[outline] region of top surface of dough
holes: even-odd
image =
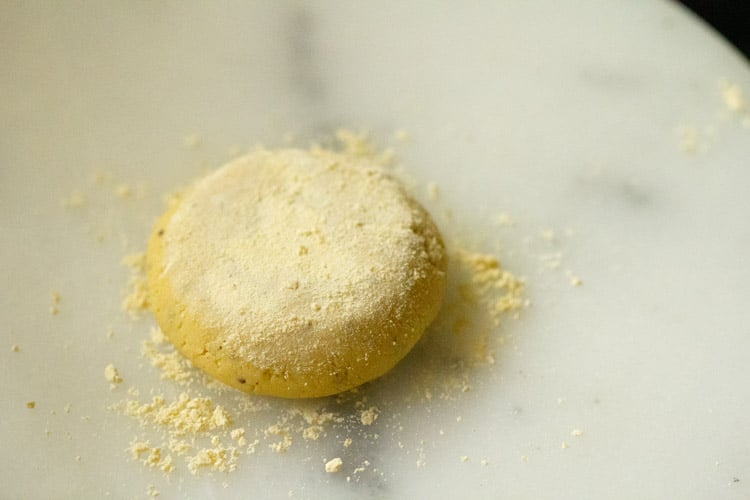
[[[234,161],[195,184],[180,202],[166,226],[163,237],[163,275],[182,296],[180,301],[220,335],[216,340],[236,356],[262,369],[276,369],[292,360],[294,371],[313,371],[322,357],[335,357],[337,351],[357,346],[367,353],[367,344],[376,332],[359,332],[378,324],[370,319],[398,322],[400,316],[417,313],[421,304],[413,304],[415,283],[426,276],[428,268],[440,268],[443,261],[442,244],[422,235],[435,229],[428,217],[391,177],[378,168],[353,158],[326,151],[258,151]]]

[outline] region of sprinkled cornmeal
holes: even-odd
[[[112,387],[114,387],[119,384],[123,382],[123,380],[119,373],[119,370],[112,364],[108,364],[104,370],[104,375],[107,381],[109,381]]]
[[[378,409],[375,407],[371,407],[366,410],[362,411],[360,417],[362,424],[368,426],[373,424],[377,420],[378,416]]]
[[[145,274],[146,264],[146,257],[145,253],[134,253],[124,257],[122,262],[130,269],[130,274],[128,284],[129,292],[124,299],[122,305],[123,309],[127,311],[133,316],[137,316],[148,308],[147,290]]]
[[[343,463],[341,458],[337,457],[337,458],[332,459],[325,464],[325,471],[329,473],[335,473],[340,471],[342,467]]]
[[[50,314],[55,315],[59,314],[60,310],[60,306],[62,299],[61,294],[57,291],[52,291],[52,304],[49,310]]]
[[[723,100],[727,108],[731,111],[737,113],[743,112],[746,108],[746,103],[742,89],[736,84],[723,79],[720,83],[721,91]]]

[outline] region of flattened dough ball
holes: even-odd
[[[226,384],[247,392],[292,398],[317,397],[338,393],[383,375],[408,353],[438,312],[444,294],[446,259],[441,235],[427,213],[392,177],[365,161],[329,151],[261,150],[233,161],[194,184],[158,221],[150,238],[147,255],[149,301],[160,327],[177,348],[198,367]]]

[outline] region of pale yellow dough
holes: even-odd
[[[341,392],[383,375],[409,352],[439,311],[445,288],[446,258],[441,236],[428,214],[392,177],[363,159],[323,150],[261,150],[233,161],[194,184],[158,221],[150,238],[147,255],[149,302],[163,331],[176,347],[198,367],[226,384],[247,392],[293,398],[324,396]]]

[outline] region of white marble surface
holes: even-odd
[[[84,3],[2,3],[0,13],[0,268],[5,291],[0,295],[1,498],[142,498],[151,484],[166,498],[359,498],[750,498],[750,327],[748,323],[750,222],[750,130],[724,106],[718,81],[725,77],[750,93],[750,73],[746,60],[689,15],[668,1],[625,1],[432,3],[434,2]],[[330,438],[278,455],[269,451],[243,458],[234,474],[164,476],[129,460],[124,450],[134,431],[133,423],[105,408],[123,395],[110,392],[101,371],[111,361],[141,387],[168,385],[139,356],[140,343],[147,335],[148,321],[133,323],[118,311],[127,271],[118,264],[124,252],[142,247],[163,193],[227,158],[234,145],[277,144],[291,131],[299,144],[342,126],[369,129],[381,145],[399,128],[410,132],[414,140],[397,148],[401,159],[417,182],[435,181],[442,189],[436,212],[450,206],[457,224],[527,279],[533,306],[518,320],[502,327],[514,337],[493,367],[475,373],[471,391],[457,401],[391,408],[405,429],[394,439],[381,419],[382,440],[349,453],[347,465],[366,458],[374,465],[357,483],[324,472],[319,459],[339,452]],[[146,190],[143,200],[119,200],[90,183],[97,169]],[[680,147],[679,126],[697,129],[699,151],[691,154]],[[88,197],[82,210],[63,210],[59,201],[79,189]],[[561,252],[561,270],[543,270],[542,255]],[[500,210],[511,214],[517,225],[504,229],[491,222]],[[53,289],[61,291],[60,315],[48,314]],[[182,138],[197,132],[201,147],[185,149]],[[566,269],[583,278],[583,287],[569,287]],[[555,230],[554,242],[539,236],[545,228]],[[426,467],[415,466],[419,449],[424,450]],[[399,376],[408,381],[408,365]]]

